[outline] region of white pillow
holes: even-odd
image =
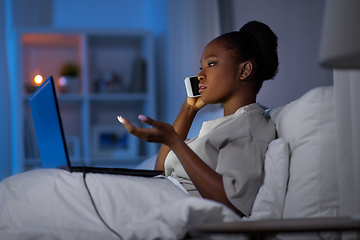
[[[290,149],[290,167],[288,189],[286,197],[283,218],[316,217],[325,217],[336,216],[337,209],[339,206],[339,194],[336,161],[335,124],[335,119],[333,97],[333,86],[319,87],[311,90],[296,101],[292,102],[281,108],[275,110],[270,114],[271,118],[276,124],[278,135],[284,139],[288,144]]]
[[[252,220],[267,219],[281,219],[282,217],[285,199],[287,184],[288,180],[289,162],[289,153],[288,146],[282,138],[273,140],[270,144],[265,157],[264,168],[265,173],[263,185],[261,186],[257,195],[253,206],[251,216],[248,218]]]

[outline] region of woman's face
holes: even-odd
[[[231,100],[233,96],[239,94],[238,90],[241,84],[240,83],[238,67],[234,62],[233,58],[228,50],[222,46],[221,42],[217,41],[211,41],[205,48],[202,55],[201,60],[201,70],[198,75],[198,79],[201,81],[199,85],[200,89],[199,91],[202,97],[202,100],[206,103],[225,103]]]

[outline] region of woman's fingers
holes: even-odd
[[[118,121],[121,123],[125,122],[124,121],[124,118],[121,116],[117,116]]]
[[[194,98],[187,97],[186,99],[186,103],[191,107],[195,108],[195,109],[199,110],[205,106],[207,104],[202,101],[202,97],[198,97]]]
[[[126,119],[121,116],[117,116],[118,121],[124,125],[127,130],[131,133],[134,131],[135,127]]]
[[[121,122],[130,133],[146,141],[162,143],[166,139],[166,135],[169,134],[169,130],[164,129],[162,126],[163,123],[161,123],[143,115],[139,115],[139,119],[143,122],[153,127],[151,128],[146,128],[136,127],[132,125],[129,121],[124,118],[120,116],[117,117],[119,121],[120,122]]]
[[[139,138],[146,140],[145,137],[147,134],[145,133],[151,129],[147,129],[133,126],[128,120],[120,116],[119,116],[117,117],[120,123],[122,123],[129,133],[130,133]]]
[[[155,127],[155,126],[157,122],[157,121],[154,120],[149,117],[143,115],[139,115],[138,118],[138,119],[147,124],[151,126]]]

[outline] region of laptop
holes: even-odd
[[[54,82],[51,75],[32,95],[30,98],[30,104],[33,121],[42,165],[43,168],[60,168],[65,169],[71,172],[103,173],[108,174],[113,174],[137,176],[152,177],[161,174],[163,171],[120,168],[108,168],[84,166],[72,166],[69,158],[60,114]]]

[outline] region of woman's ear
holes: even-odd
[[[252,72],[253,68],[253,66],[252,62],[248,61],[241,63],[239,67],[239,72],[240,80],[244,80],[248,78]]]

